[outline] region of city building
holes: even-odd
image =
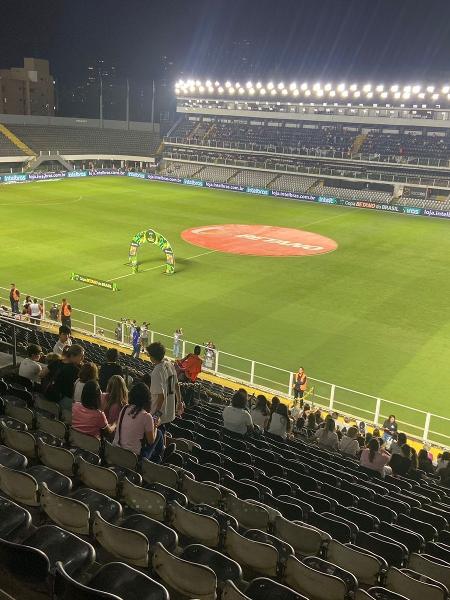
[[[51,116],[55,114],[55,85],[54,78],[50,73],[49,62],[43,59],[25,58],[23,67],[7,69],[0,69],[0,114],[30,115]]]

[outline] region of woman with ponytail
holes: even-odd
[[[334,419],[330,416],[328,416],[325,421],[323,426],[317,432],[314,437],[317,439],[319,447],[326,450],[332,450],[336,451],[339,450],[339,439],[337,434],[335,430],[335,423]]]
[[[378,472],[383,477],[387,474],[392,474],[392,469],[386,465],[390,461],[390,456],[384,449],[380,449],[380,444],[377,438],[372,438],[369,442],[368,447],[363,450],[360,459],[360,464],[365,468]]]

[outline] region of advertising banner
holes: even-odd
[[[77,281],[91,285],[101,287],[105,289],[108,289],[112,291],[118,291],[117,284],[114,282],[110,282],[72,272],[71,276],[71,280]]]

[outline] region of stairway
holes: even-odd
[[[360,150],[367,138],[367,134],[360,134],[355,137],[350,153],[352,155],[359,153]]]
[[[187,136],[187,140],[188,140],[192,139],[200,127],[201,127],[202,121],[198,121],[194,128],[191,130]]]
[[[213,122],[206,132],[202,139],[202,142],[204,142],[212,135],[216,128],[216,126],[214,122]]]
[[[0,132],[8,139],[18,148],[26,155],[30,156],[34,156],[37,154],[32,150],[20,139],[9,129],[3,124],[0,123]]]

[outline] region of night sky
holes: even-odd
[[[161,76],[161,55],[174,63],[170,73],[173,77],[194,75],[205,78],[223,78],[246,75],[266,79],[313,78],[317,80],[349,80],[373,82],[401,82],[443,81],[450,78],[450,0],[159,0],[2,0],[0,6],[0,67],[21,66],[24,55],[50,59],[54,75],[67,81],[76,80],[89,62],[99,57],[118,66],[121,76],[146,82]]]

